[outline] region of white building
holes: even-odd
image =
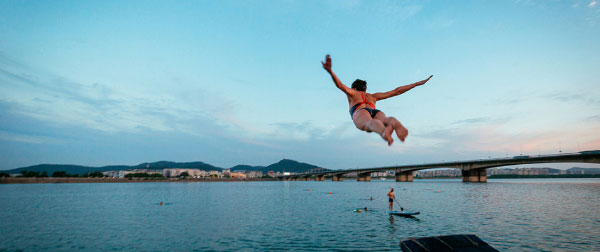
[[[178,177],[185,172],[191,177],[196,178],[202,178],[206,177],[210,175],[210,173],[206,171],[198,169],[192,169],[172,168],[167,168],[163,169],[162,174],[165,177]]]
[[[247,178],[261,178],[263,175],[262,171],[247,171],[243,174],[245,174]]]
[[[121,170],[119,171],[108,171],[102,172],[103,175],[108,177],[115,178],[124,178],[126,174],[135,173],[132,171],[125,170]]]
[[[213,177],[222,178],[223,176],[223,174],[217,171],[211,171],[207,174],[211,177]]]

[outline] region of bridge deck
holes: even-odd
[[[382,171],[393,170],[397,172],[410,172],[424,169],[441,168],[458,168],[465,171],[477,170],[503,166],[523,164],[544,163],[560,163],[571,162],[594,163],[600,163],[600,150],[584,151],[577,153],[559,154],[532,156],[517,156],[510,158],[482,159],[477,160],[459,161],[435,163],[380,167],[337,170],[314,172],[282,176],[279,178],[290,178],[305,177],[327,175],[341,175],[351,173],[363,174]]]

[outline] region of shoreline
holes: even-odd
[[[191,179],[169,178],[156,179],[152,178],[134,178],[130,179],[124,178],[55,178],[51,177],[45,178],[39,178],[29,177],[25,178],[15,177],[10,177],[8,178],[4,177],[0,179],[0,184],[36,184],[59,183],[133,183],[156,182],[242,182],[265,181],[277,181],[276,179],[270,178],[259,178],[243,179],[223,178],[201,179]]]

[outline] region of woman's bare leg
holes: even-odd
[[[396,132],[397,137],[403,142],[404,142],[408,134],[408,131],[396,118],[392,117],[387,117],[387,123],[393,125],[393,126]]]
[[[379,134],[384,140],[388,142],[388,145],[391,145],[393,143],[393,139],[391,135],[394,129],[391,125],[386,126],[382,120],[377,119],[373,119],[368,112],[364,110],[361,110],[354,114],[353,120],[357,128],[364,131],[369,132],[375,132]]]
[[[394,117],[387,117],[384,112],[379,112],[375,117],[375,119],[381,120],[383,122],[385,126],[389,126],[393,127],[396,132],[397,137],[403,142],[404,142],[408,134],[408,130]]]

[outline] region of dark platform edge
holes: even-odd
[[[498,251],[475,235],[469,234],[456,234],[458,235],[434,236],[430,237],[410,238],[402,240],[400,244],[402,251],[407,252],[422,252],[445,251],[472,252],[496,252]]]

